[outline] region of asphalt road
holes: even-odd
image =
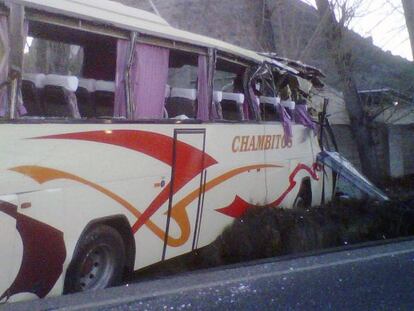
[[[46,300],[5,306],[3,310],[220,310],[414,310],[414,240],[390,244],[353,249],[291,259],[276,259],[219,269],[208,270],[150,281],[113,289]]]

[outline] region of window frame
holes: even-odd
[[[228,53],[224,53],[220,51],[217,51],[217,60],[219,59],[223,61],[231,63],[245,68],[245,70],[248,70],[252,68],[256,65],[258,65],[258,63],[246,60],[236,56],[230,55]],[[256,114],[254,119],[244,120],[211,120],[212,122],[217,123],[225,123],[246,124],[254,124],[261,123],[261,119],[259,115]],[[214,83],[215,73],[217,69],[217,62],[216,60],[215,65],[213,77],[213,83]],[[246,95],[246,91],[245,89],[243,95],[247,96]],[[251,105],[251,101],[248,101],[248,104]],[[213,86],[214,89],[214,84]]]
[[[89,21],[82,19],[42,11],[25,7],[25,20],[29,21],[41,22],[51,26],[58,26],[66,28],[124,40],[131,41],[131,35],[134,31],[120,28],[102,23]],[[182,120],[160,119],[162,120],[129,120],[130,115],[125,119],[114,118],[106,119],[75,119],[44,117],[31,117],[17,116],[8,119],[4,118],[0,119],[0,123],[10,122],[17,123],[28,123],[32,124],[45,123],[68,124],[135,124],[139,123],[148,124],[198,124],[205,123],[254,124],[261,123],[260,116],[256,114],[254,119],[250,120],[233,121],[229,120],[213,120],[211,111],[208,121],[201,121],[196,119]],[[217,59],[220,59],[243,66],[247,69],[256,65],[260,65],[260,63],[212,48],[205,47],[169,39],[138,33],[136,43],[143,43],[185,52],[194,53],[198,55],[206,55],[210,62],[212,53],[214,55],[212,63],[216,64]],[[213,90],[215,66],[213,66],[210,79],[211,87],[211,93]],[[0,4],[0,14],[7,14],[8,10],[3,4]]]

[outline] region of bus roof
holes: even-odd
[[[118,2],[106,0],[10,0],[13,2],[22,4],[29,8],[37,9],[46,12],[68,16],[95,22],[97,21],[107,25],[111,25],[123,29],[140,32],[145,34],[204,47],[212,48],[257,62],[262,62],[265,58],[255,52],[215,39],[185,31],[180,30],[171,26],[162,18],[157,15],[138,9],[129,7]]]

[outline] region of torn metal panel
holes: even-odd
[[[337,152],[332,152],[324,151],[319,153],[317,158],[319,162],[325,165],[344,178],[358,189],[370,197],[375,199],[379,201],[388,201],[390,200],[386,194],[374,185],[365,177],[346,159]]]
[[[281,57],[274,53],[259,53],[262,55],[267,57],[272,60],[274,65],[282,69],[286,70],[286,67],[290,69],[286,71],[288,72],[312,82],[313,86],[316,88],[323,88],[324,84],[321,79],[326,77],[322,71],[315,67],[308,65],[304,64],[300,61],[296,61],[286,58]]]
[[[301,72],[311,74],[318,77],[322,78],[326,77],[324,73],[316,67],[305,64],[299,61],[294,60],[287,58],[281,57],[274,53],[264,53],[264,55],[283,63],[287,64],[287,65],[292,67]]]

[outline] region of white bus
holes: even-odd
[[[332,182],[327,174],[326,179],[315,161],[320,148],[305,109],[299,108],[293,81],[307,82],[295,75],[296,70],[253,52],[216,40],[175,29],[158,16],[106,0],[0,0],[0,11],[0,302],[15,301],[97,289],[120,284],[124,275],[156,263],[193,251],[210,243],[235,219],[251,206],[275,207],[310,206],[321,203],[323,182]],[[331,198],[326,190],[326,201]]]

